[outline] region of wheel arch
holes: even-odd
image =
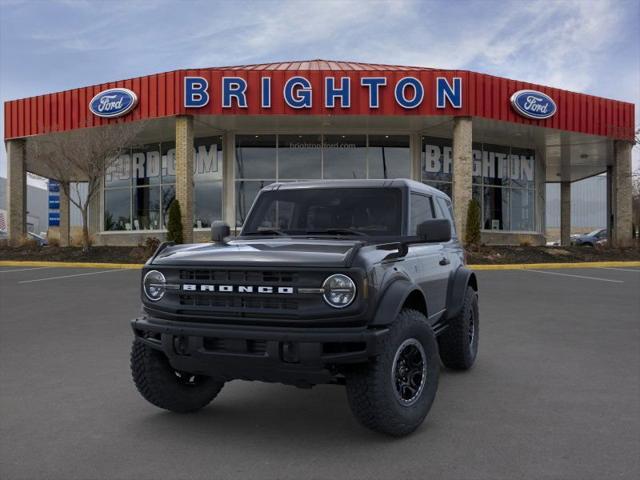
[[[451,277],[448,290],[447,301],[447,318],[453,318],[458,315],[462,307],[467,288],[470,286],[474,291],[478,292],[478,284],[476,274],[466,267],[459,267]]]
[[[397,279],[385,289],[377,306],[376,312],[371,323],[376,326],[388,325],[394,322],[400,311],[404,308],[411,308],[423,313],[428,319],[428,312],[426,299],[423,292],[418,286],[406,279]]]

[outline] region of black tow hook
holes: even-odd
[[[189,342],[188,337],[184,336],[176,336],[173,341],[174,347],[175,352],[179,355],[189,355]]]

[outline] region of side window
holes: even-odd
[[[457,238],[457,234],[455,228],[455,224],[453,216],[453,211],[452,207],[451,202],[442,198],[437,198],[437,202],[443,217],[449,219],[451,223],[452,233],[452,238]]]
[[[426,220],[435,218],[431,197],[415,193],[411,193],[409,235],[413,236],[417,235],[417,226]]]

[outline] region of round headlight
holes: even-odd
[[[328,277],[324,282],[322,286],[324,291],[323,296],[324,300],[331,306],[335,308],[342,308],[346,307],[352,303],[356,296],[356,286],[352,279],[346,275],[342,274],[335,274]]]
[[[165,287],[166,281],[164,275],[160,272],[155,270],[151,270],[144,276],[143,283],[143,290],[147,298],[152,301],[157,301],[161,299],[164,295],[165,291]]]

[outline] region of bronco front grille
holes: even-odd
[[[280,310],[297,310],[300,305],[296,299],[265,298],[226,296],[202,295],[204,294],[193,295],[179,294],[180,305],[187,306],[210,307],[218,307],[227,309],[238,308]]]
[[[206,269],[199,269],[197,270],[180,270],[179,277],[182,280],[194,280],[203,281],[228,282],[278,284],[296,284],[299,280],[299,272],[273,271],[240,271],[228,270]]]

